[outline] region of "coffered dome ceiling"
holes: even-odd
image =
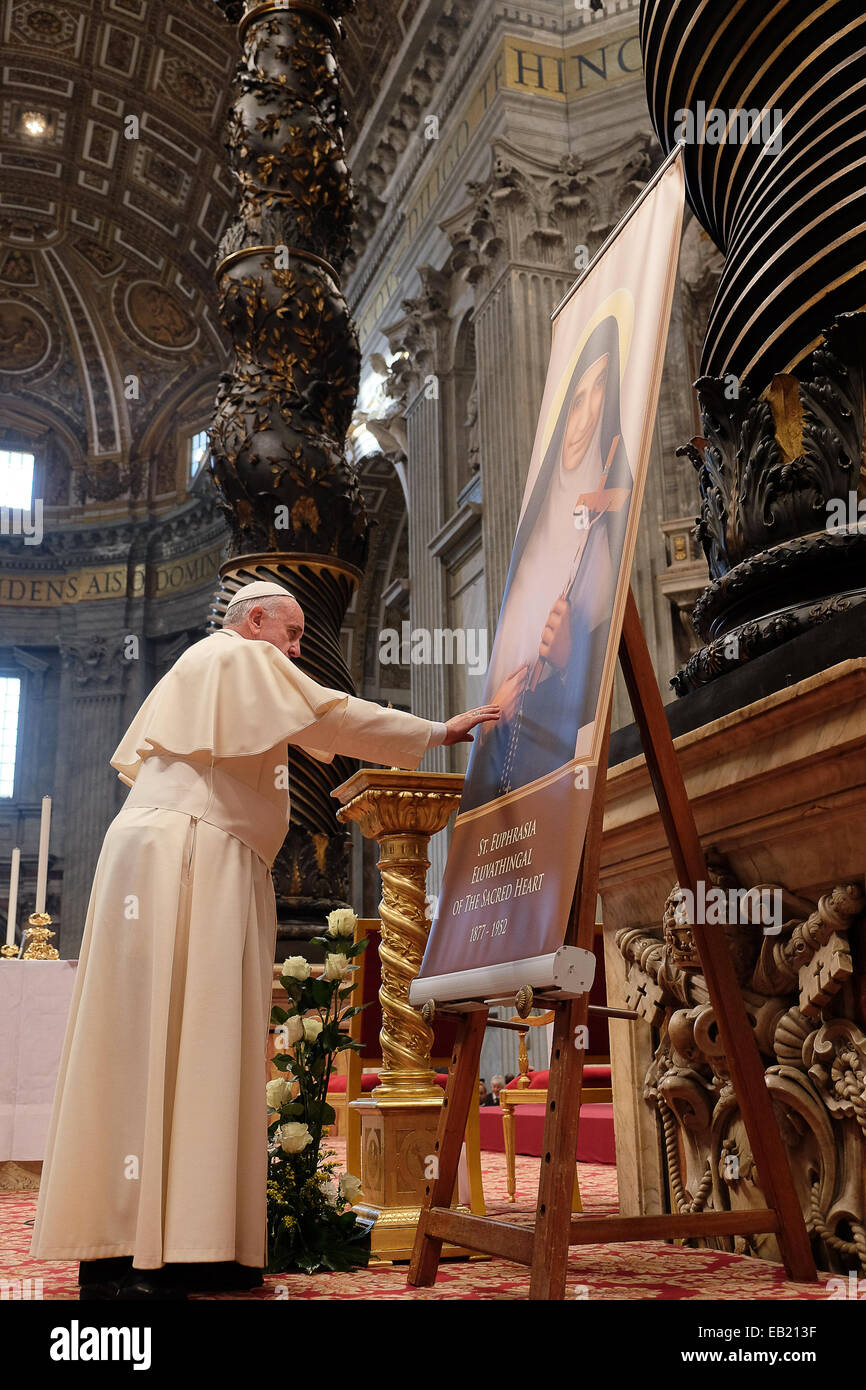
[[[223,128],[237,51],[236,34],[212,0],[7,0],[3,13],[0,119],[0,440],[44,440],[43,496],[49,506],[170,504],[177,497],[177,428],[205,424],[227,349],[217,318],[213,274],[218,243],[231,211],[235,191],[223,147]],[[351,113],[347,147],[370,107],[377,81],[401,44],[420,0],[362,0],[347,21],[342,58],[345,104]]]

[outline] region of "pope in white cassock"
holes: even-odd
[[[238,590],[227,608],[224,628],[189,648],[145,700],[110,762],[132,790],[106,834],[95,874],[57,1083],[31,1250],[37,1259],[81,1261],[82,1297],[184,1297],[184,1288],[250,1287],[261,1282],[266,1230],[265,1062],[276,932],[275,898],[269,870],[288,830],[287,743],[326,763],[338,754],[414,770],[430,746],[468,740],[475,724],[499,717],[496,706],[486,706],[438,724],[323,687],[297,668],[304,617],[295,599],[275,583],[254,583]]]

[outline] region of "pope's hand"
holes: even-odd
[[[560,597],[555,602],[548,616],[539,647],[539,655],[557,669],[562,669],[567,666],[571,652],[570,608],[567,600]]]
[[[462,741],[474,742],[474,738],[470,730],[479,724],[498,721],[500,714],[499,705],[489,704],[458,715],[447,721],[446,726],[447,733],[444,742],[445,747]]]

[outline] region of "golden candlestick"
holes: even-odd
[[[57,934],[49,930],[49,926],[52,920],[49,914],[42,912],[35,912],[28,917],[28,926],[24,933],[23,939],[27,944],[21,955],[21,959],[55,960],[60,958],[58,951],[47,943]]]
[[[368,1098],[350,1103],[361,1114],[362,1198],[356,1209],[375,1218],[371,1249],[377,1260],[409,1259],[434,1145],[443,1091],[435,1082],[431,1063],[432,1031],[408,1001],[409,986],[420,969],[430,927],[426,902],[429,837],[443,829],[459,804],[463,775],[363,768],[332,793],[342,802],[337,819],[358,822],[363,835],[379,842],[382,886],[380,943],[382,1027],[380,1037],[384,1065],[379,1083]]]

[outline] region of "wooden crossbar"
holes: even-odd
[[[569,1245],[617,1243],[635,1241],[680,1239],[718,1235],[778,1233],[778,1215],[768,1208],[751,1210],[634,1217],[606,1216],[598,1217],[578,1216],[570,1222]],[[522,1227],[496,1219],[473,1216],[442,1207],[430,1210],[425,1225],[426,1234],[447,1242],[525,1265],[532,1265],[536,1232],[532,1226]]]

